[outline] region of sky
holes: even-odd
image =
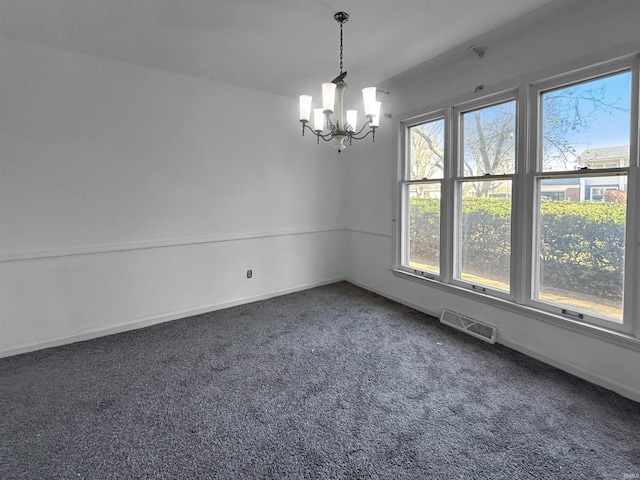
[[[574,96],[588,97],[587,92],[594,91],[598,93],[602,92],[602,104],[611,105],[618,108],[609,108],[599,105],[594,108],[593,102],[586,100],[579,100],[578,107],[582,115],[590,113],[586,129],[576,131],[568,138],[579,153],[589,148],[594,148],[620,146],[629,144],[630,136],[631,77],[631,76],[630,71],[618,74],[553,91],[549,94],[563,93],[569,90],[574,90]]]

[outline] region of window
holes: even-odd
[[[417,272],[425,272],[438,276],[440,272],[440,225],[442,189],[442,181],[444,174],[445,151],[444,130],[444,119],[436,118],[408,127],[406,142],[408,146],[407,177],[403,183],[404,196],[407,200],[408,218],[406,238],[408,245],[405,251],[405,264]]]
[[[627,70],[580,82],[576,82],[556,88],[536,89],[539,103],[538,112],[541,123],[535,178],[538,195],[536,214],[536,252],[534,256],[533,300],[559,307],[562,313],[601,324],[608,322],[622,323],[624,315],[624,281],[627,214],[628,169],[630,156],[631,118],[631,72]],[[557,173],[565,184],[574,186],[565,190],[565,200],[555,200],[543,194],[549,183],[559,178],[545,173]],[[608,169],[606,174],[590,172]]]
[[[404,140],[400,176],[399,240],[396,270],[468,290],[536,309],[542,314],[631,333],[634,306],[628,294],[634,275],[628,275],[634,253],[625,246],[638,244],[635,216],[627,213],[636,196],[637,180],[637,108],[636,64],[635,60],[569,74],[539,83],[523,85],[516,90],[462,104],[443,106],[439,113],[412,118],[400,123]],[[528,124],[527,136],[517,133]]]
[[[510,289],[511,239],[512,179],[515,170],[516,120],[516,100],[509,101],[464,111],[458,113],[459,136],[459,151],[455,181],[458,209],[455,216],[456,235],[455,240],[454,279],[469,283],[474,289],[484,291],[489,288],[509,293]]]

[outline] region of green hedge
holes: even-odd
[[[437,265],[439,261],[440,245],[439,246],[440,230],[440,201],[437,199],[412,199],[410,202],[410,256],[411,260],[419,263],[433,264]]]
[[[541,242],[540,246],[541,282],[547,287],[582,292],[608,298],[619,298],[622,291],[626,209],[625,203],[575,202],[542,201],[541,206]],[[508,281],[510,248],[511,244],[510,227],[511,203],[509,199],[493,198],[463,199],[463,210],[465,214],[462,231],[463,257],[467,272],[486,276],[489,271],[493,280]],[[421,259],[439,259],[439,245],[440,203],[438,199],[412,199],[410,203],[410,222],[411,260],[421,263]]]

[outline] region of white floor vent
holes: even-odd
[[[497,328],[483,323],[455,312],[448,310],[443,310],[440,320],[440,322],[462,331],[466,333],[489,343],[494,344],[497,336]]]

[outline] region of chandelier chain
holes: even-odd
[[[340,22],[340,72],[342,75],[343,69],[343,22]]]

